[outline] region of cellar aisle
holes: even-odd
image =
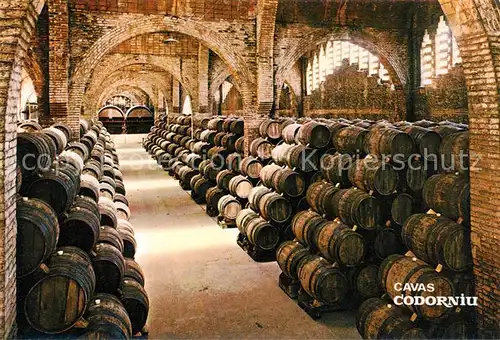
[[[150,312],[148,320],[149,337],[153,339],[162,338],[321,338],[356,339],[360,338],[355,328],[354,313],[339,312],[327,316],[320,321],[314,321],[297,306],[296,302],[287,297],[277,285],[279,270],[276,263],[255,263],[235,243],[237,233],[235,229],[222,229],[181,189],[176,180],[160,169],[143,149],[141,143],[143,135],[114,136],[132,213],[131,222],[134,226],[138,245],[136,259],[145,272],[147,290],[150,300]]]

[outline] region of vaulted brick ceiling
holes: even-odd
[[[194,57],[198,55],[199,41],[186,35],[170,32],[164,32],[162,33],[156,33],[140,35],[130,39],[122,43],[115,48],[112,53],[143,54],[165,55],[176,56]],[[165,42],[166,38],[171,38],[177,41]]]
[[[213,20],[247,20],[255,18],[257,0],[153,0],[129,0],[125,1],[111,0],[70,0],[70,4],[73,8],[91,11],[99,11],[129,13],[156,14],[170,15],[182,17],[187,16],[194,19]]]
[[[371,27],[385,29],[395,28],[394,29],[406,28],[410,21],[410,16],[414,13],[419,13],[419,25],[427,25],[422,21],[438,8],[439,10],[439,4],[437,0],[427,0],[423,1],[417,0],[398,1],[392,0],[379,1],[375,0],[280,0],[279,3],[277,17],[277,22],[286,24],[295,23],[302,23],[317,27],[348,26]]]

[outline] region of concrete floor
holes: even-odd
[[[333,313],[315,322],[289,298],[278,286],[279,266],[275,263],[256,263],[243,252],[236,244],[237,229],[222,229],[204,212],[203,207],[194,203],[187,192],[183,191],[176,180],[160,169],[142,148],[141,141],[144,135],[114,136],[132,213],[131,222],[134,226],[138,245],[136,260],[142,267],[146,276],[146,288],[150,301],[150,312],[148,322],[149,337],[153,339],[162,338],[311,338],[360,339],[355,327],[354,312],[343,312]]]

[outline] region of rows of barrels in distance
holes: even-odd
[[[397,282],[435,282],[438,287],[432,295],[472,294],[470,268],[471,264],[468,234],[468,210],[469,188],[467,171],[449,166],[454,155],[468,154],[467,126],[447,122],[435,123],[424,121],[414,123],[400,122],[392,124],[360,120],[305,120],[300,122],[285,119],[264,121],[259,128],[262,139],[276,146],[271,150],[271,159],[278,165],[292,167],[303,175],[316,170],[293,163],[293,150],[301,149],[304,157],[317,152],[318,170],[317,182],[309,185],[306,192],[307,209],[295,215],[292,224],[295,240],[283,243],[278,249],[277,259],[284,274],[302,283],[302,289],[319,301],[336,304],[355,293],[356,301],[378,298]],[[399,309],[409,318],[414,312],[425,334],[447,334],[453,329],[460,329],[455,334],[465,335],[470,320],[465,320],[464,313],[441,307]],[[411,162],[420,161],[432,154],[442,156],[444,166],[427,172],[407,168],[392,172],[392,158],[378,158],[373,156],[387,155],[391,156],[398,153],[405,155],[418,154]],[[269,172],[263,171],[263,182],[271,183]],[[412,267],[398,266],[409,261],[419,263]],[[430,207],[438,214],[424,214]],[[412,251],[411,257],[402,256],[408,249]],[[435,266],[444,267],[441,273],[436,272]],[[420,265],[422,270],[409,276]],[[390,271],[391,275],[381,275],[381,271]],[[270,170],[278,171],[274,165],[268,165]],[[384,161],[389,165],[388,170],[382,167]],[[436,327],[436,322],[442,322],[442,327]],[[358,327],[362,335],[371,338]]]
[[[215,117],[213,118],[200,120],[191,137],[188,125],[178,124],[178,118],[172,120],[177,124],[167,124],[165,119],[160,119],[155,122],[155,126],[144,142],[144,146],[155,159],[172,175],[179,179],[180,186],[186,190],[191,190],[192,197],[199,202],[207,202],[207,213],[212,216],[218,215],[220,211],[229,220],[234,220],[237,212],[241,209],[243,201],[247,199],[248,194],[253,185],[253,179],[259,178],[259,171],[262,167],[260,162],[242,158],[243,150],[243,121],[238,118],[229,117],[225,118]],[[202,126],[212,128],[203,131]],[[224,196],[228,196],[223,200],[219,200]]]
[[[127,339],[141,330],[146,322],[149,306],[148,297],[144,287],[144,275],[141,268],[134,260],[136,245],[133,228],[129,221],[130,211],[117,155],[111,137],[102,124],[82,120],[80,125],[82,136],[78,142],[64,142],[71,139],[71,129],[60,123],[52,127],[64,132],[66,139],[53,132],[50,139],[44,137],[46,129],[41,131],[32,125],[19,127],[18,142],[18,152],[17,247],[18,325],[24,336],[39,336],[37,332],[52,334],[66,332],[97,334],[106,337]],[[82,317],[88,321],[88,327],[76,331],[74,327]],[[106,316],[110,311],[122,314],[120,319],[110,319]],[[48,161],[31,163],[23,162],[25,158],[39,158]],[[97,301],[108,301],[101,306],[90,308]]]

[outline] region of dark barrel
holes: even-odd
[[[446,170],[459,172],[463,174],[467,173],[469,169],[469,133],[466,131],[451,134],[444,137],[441,143],[439,151],[442,156],[443,164]]]
[[[333,205],[333,196],[339,189],[332,184],[324,181],[313,182],[307,189],[306,196],[307,202],[312,209],[322,215],[326,215],[329,217],[335,217],[337,216],[334,210]]]
[[[328,304],[338,304],[343,300],[349,289],[349,285],[345,274],[339,269],[332,266],[324,259],[315,255],[306,255],[300,262],[298,266],[298,275],[302,288],[311,296],[320,302]]]
[[[380,205],[376,198],[360,190],[353,188],[351,189],[342,189],[337,192],[333,198],[334,203],[338,206],[333,208],[337,213],[336,215],[345,223],[352,226],[356,225],[364,229],[371,230],[382,223],[383,219]]]
[[[56,246],[59,234],[59,225],[57,217],[53,209],[46,202],[36,199],[18,198],[16,215],[17,225],[16,258],[17,272],[18,278],[29,274],[36,270],[53,252]]]
[[[141,267],[140,266],[135,260],[129,258],[125,258],[125,268],[124,279],[130,278],[138,282],[143,286],[145,285],[145,279],[144,274]]]
[[[377,297],[373,297],[363,302],[359,308],[356,317],[356,326],[363,339],[401,339],[405,338],[410,339],[416,338],[423,339],[423,331],[417,328],[415,323],[410,321],[410,315],[403,309],[384,300]]]
[[[271,152],[273,148],[273,144],[270,142],[260,137],[253,140],[250,145],[250,154],[253,156],[265,161],[271,159]]]
[[[424,158],[432,159],[429,155],[438,155],[441,142],[441,138],[439,134],[429,129],[422,127],[414,125],[410,125],[401,129],[409,134],[413,140],[415,144],[417,152],[424,156]]]
[[[396,157],[394,156],[398,155],[403,159],[407,159],[411,155],[414,150],[414,143],[412,138],[406,133],[388,126],[381,125],[372,128],[365,138],[365,153],[370,154]]]
[[[253,179],[258,179],[261,171],[263,167],[263,164],[257,159],[253,157],[249,156],[242,159],[239,165],[239,170],[243,175]]]
[[[472,260],[470,250],[470,238],[466,229],[461,225],[447,218],[429,214],[414,214],[406,222],[402,230],[402,236],[403,240],[410,250],[419,258],[430,264],[436,265],[440,264],[454,271],[462,271],[468,268],[472,265]]]
[[[366,252],[364,239],[360,234],[355,232],[349,227],[343,223],[332,221],[320,225],[314,236],[314,242],[323,257],[333,263],[335,262],[341,265],[350,267],[358,265],[363,259]]]
[[[392,202],[391,209],[391,216],[393,221],[399,225],[403,225],[408,218],[413,214],[414,210],[415,202],[414,198],[411,195],[404,193],[397,195]]]
[[[300,243],[292,241],[286,241],[281,244],[278,248],[276,252],[276,258],[279,265],[283,273],[291,279],[298,280],[297,272],[297,268],[299,263],[303,258],[309,254],[309,253]]]
[[[117,230],[121,237],[124,244],[123,256],[129,258],[134,258],[137,246],[136,239],[135,241],[134,231],[131,223],[125,220],[119,220],[118,223]]]
[[[250,192],[248,198],[248,200],[250,208],[257,212],[259,212],[259,207],[260,199],[266,194],[271,192],[271,189],[268,188],[263,186],[255,186]]]
[[[303,145],[294,145],[286,150],[286,156],[285,154],[286,163],[290,168],[294,169],[296,168],[301,171],[305,172],[309,172],[318,171],[319,169],[318,162],[319,164],[319,154],[318,150],[307,147]]]
[[[380,266],[378,275],[382,286],[392,299],[399,295],[424,296],[422,297],[432,296],[436,297],[441,296],[447,297],[454,296],[454,289],[451,281],[421,260],[401,255],[391,255],[384,260]],[[426,304],[422,305],[412,305],[407,307],[418,316],[427,320],[439,320],[447,315],[454,310],[442,305],[431,305]],[[407,283],[422,284],[427,287],[428,284],[434,284],[434,291],[397,291],[399,284],[403,286]]]
[[[428,207],[439,213],[440,213],[451,219],[456,220],[460,217],[467,221],[469,218],[469,213],[470,187],[468,179],[462,176],[458,176],[454,174],[438,174],[433,176],[432,176],[425,182],[423,190],[423,198]]]
[[[92,265],[93,265],[96,277],[96,292],[98,292],[114,294],[120,286],[124,276],[125,264],[122,253],[115,247],[106,243],[99,243],[95,248],[96,255],[92,260]]]
[[[341,188],[346,188],[351,186],[351,182],[349,181],[348,172],[349,167],[354,163],[354,159],[350,155],[346,154],[336,154],[334,155],[326,154],[320,159],[320,164],[321,172],[325,180],[334,184],[339,183]]]
[[[259,217],[257,217],[250,220],[247,224],[245,229],[248,240],[254,245],[261,249],[266,250],[270,250],[275,248],[278,244],[280,235],[278,229],[271,224]]]
[[[283,223],[287,221],[291,218],[293,211],[292,205],[289,200],[282,196],[274,192],[269,192],[271,193],[264,194],[259,201],[259,210],[263,218],[266,220],[278,223]]]
[[[365,138],[368,133],[366,129],[354,126],[349,126],[341,129],[333,135],[332,139],[334,146],[337,151],[341,153],[354,154],[359,153],[363,151],[364,141]]]
[[[281,138],[282,129],[280,121],[269,119],[267,119],[262,122],[259,126],[259,133],[261,137],[266,138],[274,142],[279,141]]]
[[[229,191],[229,183],[232,178],[238,176],[238,173],[228,170],[222,170],[217,174],[216,179],[217,184],[218,188],[228,191]]]
[[[391,165],[380,160],[368,156],[364,159],[357,160],[348,170],[348,176],[351,183],[357,187],[367,192],[373,191],[381,195],[389,195],[395,191],[398,185],[398,181],[399,181],[397,173]]]
[[[225,217],[226,219],[231,220],[235,220],[237,215],[242,208],[241,203],[234,197],[230,195],[226,195],[222,197],[221,197],[219,201],[218,202],[218,209],[221,215]]]
[[[217,216],[219,212],[218,209],[218,202],[225,194],[225,192],[217,187],[211,187],[211,188],[207,190],[206,196],[205,196],[207,204],[207,214],[209,214],[209,216]]]
[[[379,284],[378,275],[378,266],[374,264],[363,264],[358,266],[351,268],[347,271],[347,276],[350,284],[355,290],[358,295],[364,299],[381,296],[382,292],[381,288]]]
[[[85,337],[93,339],[116,339],[127,340],[132,338],[132,325],[127,311],[118,298],[110,294],[101,293],[93,296],[88,304],[86,313],[85,314],[85,319],[88,323]]]
[[[325,147],[329,144],[331,139],[331,135],[330,131],[328,127],[320,123],[314,121],[310,121],[310,122],[303,124],[298,131],[296,138],[301,144],[310,146],[312,148],[320,149]]]
[[[75,246],[87,252],[93,248],[99,238],[100,226],[100,215],[96,205],[90,206],[87,202],[86,206],[81,204],[74,206],[70,211],[61,226],[59,241],[59,246]]]
[[[75,247],[63,247],[56,250],[45,263],[49,269],[49,273],[36,275],[33,286],[26,295],[24,310],[27,321],[35,329],[44,333],[54,334],[63,332],[71,328],[83,316],[87,302],[93,294],[95,285],[95,275],[88,255],[83,251]]]
[[[316,235],[320,227],[327,221],[314,211],[304,210],[299,212],[293,217],[292,222],[292,229],[293,233],[299,242],[305,246],[307,246],[310,248],[315,248],[315,243]]]
[[[121,301],[127,312],[130,318],[132,329],[132,334],[135,334],[141,331],[145,325],[147,320],[149,309],[149,301],[147,293],[141,284],[133,279],[127,278],[123,281],[122,288]]]
[[[278,193],[283,194],[289,197],[294,198],[299,197],[303,195],[306,189],[306,182],[303,176],[299,173],[290,169],[289,167],[284,169],[279,169],[277,173],[272,177],[273,186]]]
[[[106,243],[111,245],[118,249],[122,254],[124,248],[123,241],[119,233],[116,229],[110,227],[104,226],[102,226],[100,232],[99,236],[98,243]]]

